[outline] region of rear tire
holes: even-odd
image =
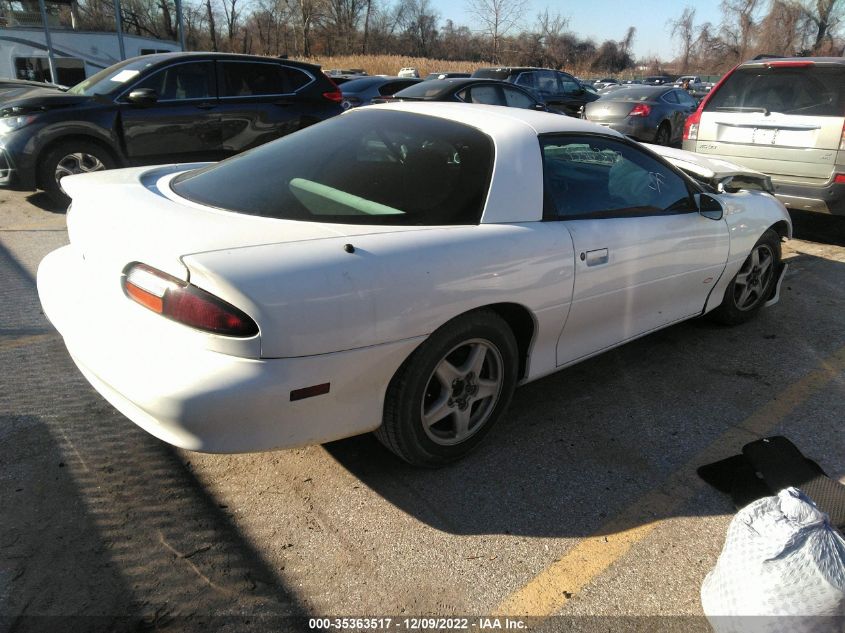
[[[62,188],[60,182],[64,176],[99,171],[116,167],[117,163],[110,151],[96,142],[80,139],[61,142],[48,150],[39,161],[38,176],[38,184],[52,200],[58,204],[66,206],[70,203],[70,199]]]
[[[743,323],[754,317],[771,295],[776,282],[781,260],[781,246],[780,237],[773,229],[768,229],[757,242],[737,274],[727,286],[721,305],[708,315],[712,320],[725,325],[735,325]]]
[[[492,310],[480,310],[454,319],[437,330],[404,362],[392,380],[387,390],[382,426],[375,431],[376,437],[389,449],[402,459],[416,466],[438,467],[461,458],[479,444],[508,406],[516,384],[518,367],[518,350],[516,341],[508,324]]]
[[[671,141],[671,125],[664,121],[658,128],[655,137],[655,144],[660,145],[666,146],[670,145]]]

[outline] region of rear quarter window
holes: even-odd
[[[718,112],[729,112],[760,111],[813,116],[833,116],[842,117],[845,113],[845,67],[810,66],[794,68],[762,67],[740,68],[733,72],[706,104],[705,111]]]
[[[171,185],[176,193],[192,201],[239,213],[282,219],[353,224],[406,225],[466,225],[479,223],[489,187],[494,156],[493,141],[477,129],[448,120],[404,112],[368,111],[336,117],[217,164],[180,175]]]

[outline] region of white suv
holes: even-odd
[[[696,112],[686,120],[683,149],[720,157],[771,175],[776,195],[787,207],[818,212],[845,215],[845,58],[779,58],[757,60],[741,64],[728,74],[704,99]]]

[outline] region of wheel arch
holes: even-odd
[[[95,144],[105,150],[118,166],[124,166],[124,162],[121,156],[105,142],[96,136],[78,133],[73,133],[60,136],[53,139],[40,150],[36,163],[36,185],[43,190],[43,184],[41,174],[44,161],[51,151],[60,145],[70,142],[77,141],[82,141]]]
[[[781,220],[770,226],[771,230],[773,230],[783,239],[791,239],[792,235],[792,228],[789,222],[785,220]]]
[[[518,380],[524,379],[527,375],[529,356],[537,327],[536,320],[532,312],[525,306],[515,303],[498,303],[485,306],[479,309],[487,309],[493,311],[507,323],[515,337],[517,343],[519,358]]]

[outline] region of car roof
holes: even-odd
[[[368,106],[366,110],[377,109],[389,109],[447,119],[471,126],[489,135],[495,140],[502,134],[522,134],[536,136],[542,134],[563,132],[584,133],[601,133],[606,135],[622,137],[620,133],[605,127],[580,119],[559,114],[542,112],[534,110],[500,106],[446,102],[408,101]],[[341,116],[351,115],[356,110],[353,109]]]
[[[845,65],[845,58],[841,57],[772,57],[762,59],[743,62],[739,67],[758,67],[777,66],[794,63],[810,63],[814,65]]]
[[[157,53],[140,56],[133,59],[143,58],[150,60],[151,65],[155,65],[179,58],[188,60],[193,59],[214,59],[240,61],[273,62],[278,62],[301,68],[306,68],[316,72],[322,68],[318,65],[284,58],[254,55],[250,55],[231,53],[191,51],[193,52],[177,52]]]

